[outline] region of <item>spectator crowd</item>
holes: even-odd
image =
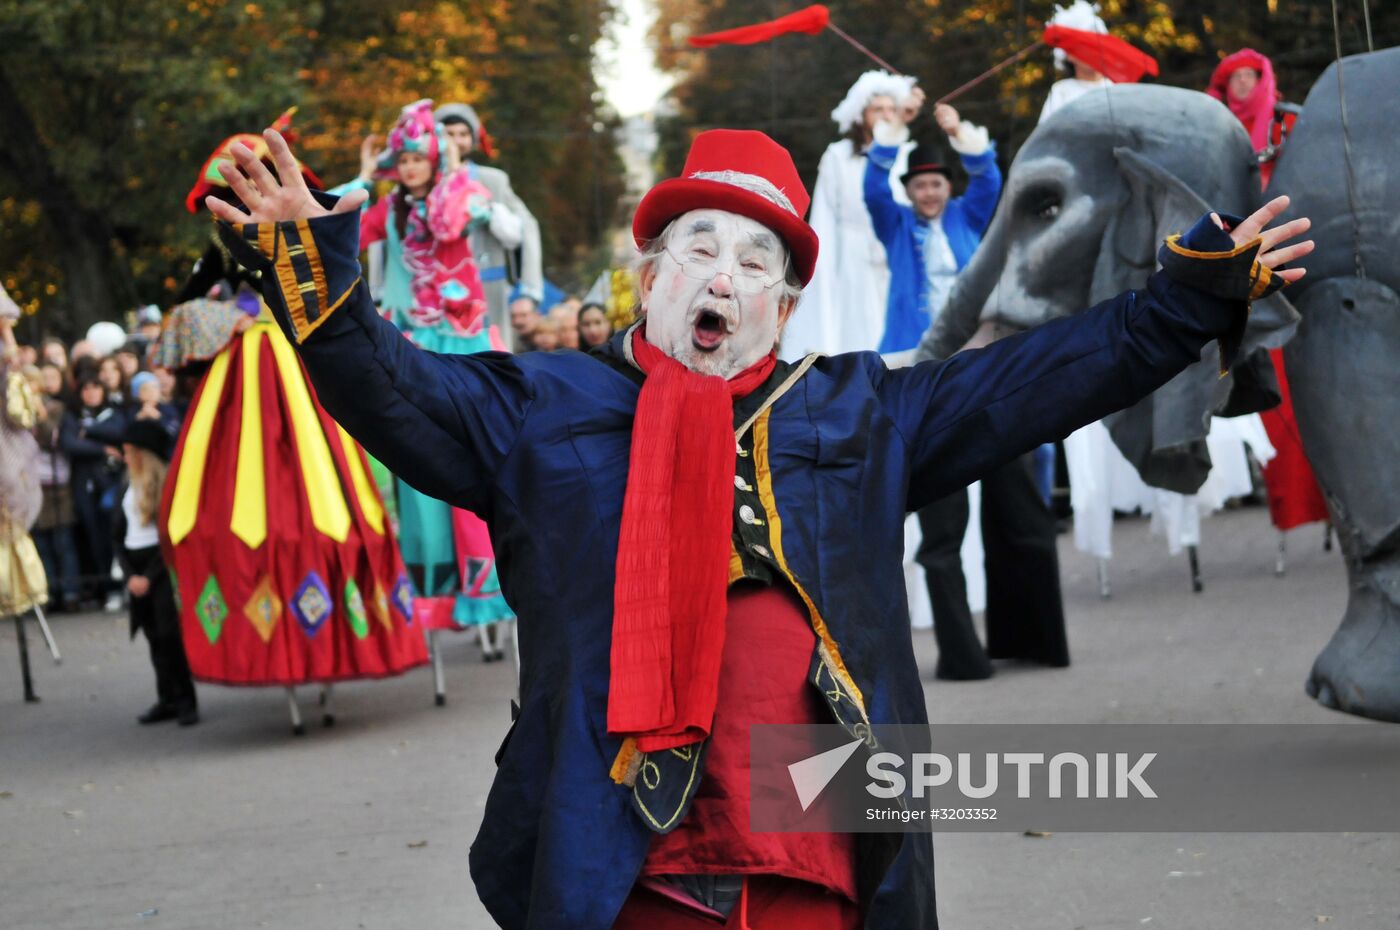
[[[117,571],[113,527],[126,468],[121,449],[105,438],[121,420],[157,418],[173,438],[183,415],[172,371],[146,367],[147,347],[159,334],[162,314],[157,307],[144,307],[135,314],[135,325],[125,334],[114,324],[97,324],[88,336],[69,345],[55,337],[46,338],[38,345],[18,345],[18,364],[38,401],[33,432],[40,451],[39,464],[43,501],[32,535],[50,582],[52,610],[66,612],[101,607],[114,612],[123,609],[123,586]]]

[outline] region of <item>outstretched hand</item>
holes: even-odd
[[[314,199],[284,138],[276,130],[268,129],[264,133],[276,170],[276,176],[244,145],[236,143],[230,148],[236,162],[221,161],[216,167],[242,205],[241,209],[215,196],[208,196],[205,201],[212,214],[226,222],[247,224],[292,221],[357,211],[368,197],[368,192],[360,190],[345,194],[329,211]]]
[[[1267,225],[1286,209],[1290,202],[1288,196],[1279,196],[1269,202],[1228,232],[1236,246],[1244,245],[1257,237],[1262,238],[1262,244],[1256,259],[1258,263],[1272,270],[1283,264],[1305,256],[1313,251],[1315,244],[1311,239],[1280,248],[1281,244],[1306,232],[1311,226],[1311,220],[1302,216],[1270,230]],[[1287,283],[1292,283],[1304,277],[1305,268],[1279,270],[1274,272]],[[1211,218],[1220,229],[1226,228],[1218,214],[1212,213]]]

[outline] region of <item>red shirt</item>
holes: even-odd
[[[715,718],[701,783],[686,818],[673,832],[655,837],[641,874],[718,874],[777,875],[813,883],[857,902],[854,835],[838,833],[750,833],[749,804],[750,725],[761,724],[827,723],[830,715],[806,677],[817,641],[804,606],[788,585],[781,582],[768,587],[741,583],[730,588]]]

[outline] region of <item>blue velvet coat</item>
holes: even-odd
[[[418,349],[376,314],[360,276],[357,214],[227,228],[224,236],[243,262],[263,271],[264,293],[300,353],[323,404],[369,451],[415,487],[482,516],[490,526],[504,592],[518,614],[522,668],[520,713],[503,746],[469,867],[486,908],[503,927],[608,930],[629,893],[654,835],[632,808],[629,790],[608,775],[621,746],[606,725],[614,567],[640,376],[620,360],[615,342],[598,357],[575,352],[438,356]],[[1133,403],[1199,358],[1210,340],[1242,323],[1247,301],[1212,297],[1158,273],[1142,291],[1126,293],[1084,313],[949,359],[890,371],[873,352],[818,359],[754,422],[748,451],[781,573],[809,600],[813,623],[858,697],[859,713],[880,724],[921,724],[928,718],[912,647],[901,564],[904,516],[1028,450]],[[860,873],[867,928],[921,930],[936,926],[931,837],[862,837]]]

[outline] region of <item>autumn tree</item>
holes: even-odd
[[[258,125],[294,97],[296,42],[286,37],[296,24],[290,14],[252,16],[243,5],[199,0],[127,0],[118,4],[95,4],[72,0],[6,0],[0,7],[0,120],[0,271],[22,304],[42,300],[55,306],[55,327],[73,332],[98,319],[113,319],[144,296],[136,282],[169,268],[180,249],[180,198],[220,130],[231,123]]]
[[[71,335],[143,302],[167,303],[209,234],[208,220],[184,214],[181,202],[214,145],[234,132],[259,130],[289,106],[297,105],[302,155],[329,184],[353,175],[363,134],[388,129],[402,106],[422,97],[470,102],[482,113],[501,150],[498,160],[542,222],[549,271],[581,280],[586,259],[611,222],[623,175],[610,138],[613,125],[592,77],[593,47],[611,15],[610,3],[579,0],[138,0],[96,4],[69,0],[0,0],[0,263],[0,279],[27,310],[40,310],[42,328]]]

